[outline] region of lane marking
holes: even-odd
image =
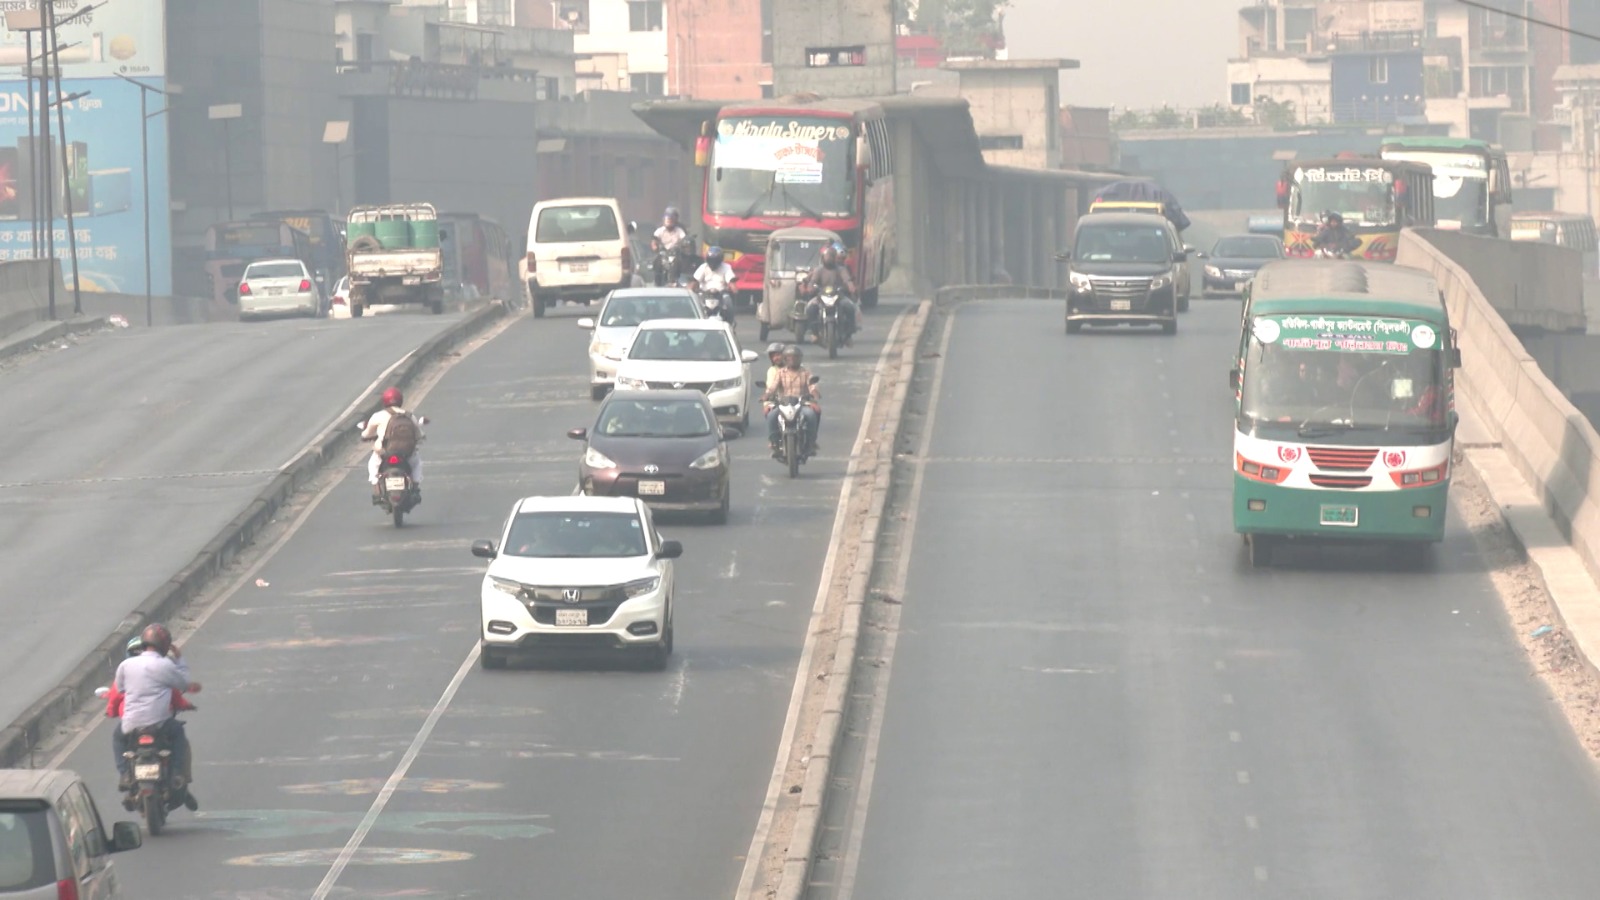
[[[1268,870],[1262,866],[1257,866],[1254,871],[1256,879],[1261,882],[1266,882],[1268,879]]]
[[[481,644],[475,637],[471,649],[411,743],[400,761],[325,877],[314,892],[310,900],[325,900],[343,872],[353,859],[407,773],[473,666],[477,663],[481,650]]]
[[[769,783],[752,841],[747,852],[735,899],[746,900],[753,893],[755,881],[763,865],[765,852],[794,744],[800,711],[806,693],[820,625],[831,589],[838,551],[856,478],[847,470],[840,492],[836,513],[807,630]],[[863,407],[862,419],[850,457],[852,466],[859,458],[866,444],[871,423],[867,413],[871,411],[883,383],[882,374],[904,323],[918,308],[913,304],[899,314],[892,325],[879,356]]]
[[[1255,831],[1259,831],[1259,822],[1256,816],[1252,815],[1245,815],[1245,823],[1248,830]]]
[[[882,728],[903,610],[927,462],[920,457],[913,462],[914,470],[904,509],[904,522],[893,579],[886,593],[903,601],[886,612],[884,623],[885,632],[878,688],[872,697],[867,737],[863,747],[863,761],[854,802],[845,826],[846,842],[842,851],[835,900],[850,900],[855,884],[881,741]],[[928,409],[923,421],[922,440],[924,447],[932,449],[946,361],[949,357],[955,318],[954,311],[946,315],[928,395]],[[1047,673],[1099,674],[1108,670],[1097,668],[1061,669],[1041,669]]]
[[[1236,731],[1229,731],[1229,740],[1234,743],[1242,743],[1242,736],[1240,732]]]
[[[381,373],[341,412],[336,416],[331,424],[299,450],[292,454],[288,461],[279,466],[277,472],[286,469],[318,443],[347,417],[359,407],[363,399],[374,390],[398,368],[417,353],[414,347],[412,350],[389,366]]]
[[[1241,770],[1236,773],[1236,777],[1239,784],[1244,785],[1250,783],[1250,777],[1248,771]]]

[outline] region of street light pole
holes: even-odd
[[[231,120],[224,118],[224,126],[225,142],[224,147],[226,182],[226,191],[228,215],[228,221],[232,222],[234,218],[233,189],[231,163],[231,131],[230,126]]]
[[[167,96],[175,87],[168,92],[128,77],[119,73],[118,77],[140,90],[142,176],[143,192],[143,210],[146,319],[147,327],[153,326],[152,265],[150,219],[150,206],[148,124],[149,120],[168,111],[168,105],[152,114],[147,111],[147,96],[152,92]]]

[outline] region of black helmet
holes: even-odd
[[[172,638],[169,630],[163,625],[159,623],[152,623],[142,631],[142,641],[150,649],[156,650],[160,655],[164,656],[170,651],[172,644]]]
[[[708,266],[715,268],[721,265],[724,259],[722,249],[717,246],[709,247],[706,257],[706,262]]]
[[[830,244],[823,247],[820,254],[820,260],[823,266],[830,268],[836,267],[839,261],[839,253],[837,249],[834,245]]]
[[[1325,210],[1322,215],[1323,221],[1330,223],[1342,223],[1342,216],[1338,213],[1332,210]]]

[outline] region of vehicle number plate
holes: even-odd
[[[555,625],[560,626],[588,626],[588,611],[584,609],[558,609],[555,613]]]
[[[142,764],[134,766],[134,775],[135,779],[143,781],[148,780],[156,780],[160,778],[160,764]]]
[[[413,286],[421,283],[421,276],[405,276],[402,280],[403,285]]]
[[[402,477],[388,477],[386,480],[386,489],[390,491],[402,491],[406,489],[406,479]]]
[[[263,290],[263,294],[269,296],[275,296],[285,293],[285,289],[279,288],[270,288],[270,287]]]
[[[1127,311],[1131,310],[1131,300],[1111,300],[1109,306],[1112,311]]]
[[[1320,509],[1320,523],[1325,526],[1354,527],[1358,526],[1359,514],[1358,507],[1341,505],[1322,505]]]
[[[660,496],[665,494],[665,483],[661,481],[640,481],[638,490],[640,495]]]
[[[589,267],[588,263],[566,263],[566,271],[573,273],[585,273],[589,271]]]

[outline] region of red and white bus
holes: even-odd
[[[844,257],[859,288],[862,306],[875,306],[879,288],[893,264],[894,190],[892,143],[883,107],[867,100],[784,99],[755,101],[723,107],[714,120],[703,124],[696,148],[696,162],[705,172],[703,196],[703,242],[720,247],[737,275],[736,290],[758,299],[763,289],[765,244],[773,230],[800,225],[824,228],[837,233],[845,247]]]

